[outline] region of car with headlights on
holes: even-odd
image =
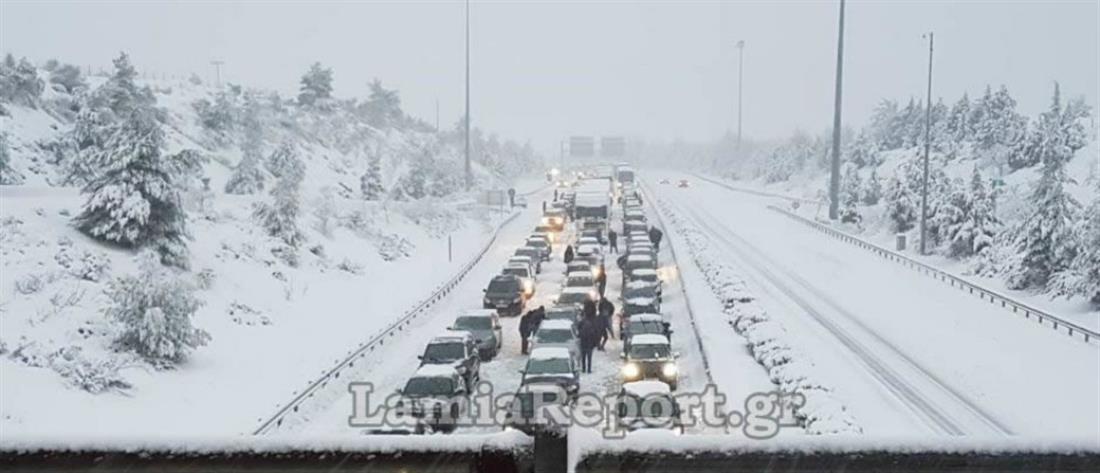
[[[658,302],[662,302],[663,296],[663,282],[658,271],[654,269],[639,268],[631,271],[627,285],[639,284],[638,285],[644,284],[653,286],[658,298]]]
[[[502,328],[498,313],[492,309],[469,309],[459,313],[449,330],[471,333],[477,344],[479,358],[483,361],[487,361],[495,357],[499,352],[502,346]]]
[[[552,206],[544,212],[544,214],[541,223],[546,225],[554,231],[559,232],[564,229],[566,218],[565,209]]]
[[[593,266],[597,267],[603,263],[603,257],[601,247],[596,245],[586,245],[578,245],[575,251],[575,258],[587,261]]]
[[[654,334],[632,335],[629,348],[621,355],[624,361],[621,371],[622,378],[624,383],[646,379],[655,379],[667,383],[671,389],[675,390],[678,383],[678,376],[677,355],[672,352],[668,337]]]
[[[576,399],[579,389],[580,375],[576,359],[568,349],[560,346],[536,346],[531,352],[528,358],[524,369],[520,370],[521,378],[521,387],[542,384],[550,384],[558,386],[565,391],[571,402]]]
[[[502,315],[518,316],[523,312],[527,298],[526,298],[522,280],[517,276],[510,274],[503,274],[493,277],[484,292],[483,303],[483,308],[490,309],[495,309]]]
[[[525,242],[525,246],[540,250],[541,256],[541,261],[549,261],[552,253],[552,246],[545,234],[536,234],[538,235],[533,235],[527,238]]]
[[[421,367],[431,365],[441,365],[450,367],[462,376],[467,392],[471,392],[473,388],[480,379],[480,358],[478,352],[477,340],[468,332],[448,332],[447,333],[434,337],[427,344],[423,353],[419,358]]]
[[[506,275],[513,275],[520,278],[525,299],[529,299],[534,295],[536,287],[534,274],[529,264],[525,263],[508,263],[502,270],[501,274]]]
[[[423,365],[406,382],[403,388],[396,390],[400,397],[395,406],[400,413],[409,415],[417,420],[417,431],[431,430],[441,432],[452,432],[456,427],[457,421],[466,415],[468,402],[466,401],[469,391],[462,377],[453,367],[446,365]]]
[[[533,280],[537,271],[535,266],[535,262],[529,257],[525,256],[511,256],[506,263],[506,267],[513,265],[522,265],[528,267],[528,273]]]

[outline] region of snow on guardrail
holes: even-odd
[[[427,312],[430,308],[449,294],[481,260],[494,244],[503,228],[518,216],[519,212],[514,212],[497,226],[490,238],[478,253],[457,272],[450,280],[434,289],[429,296],[416,304],[396,321],[367,340],[351,352],[346,357],[309,384],[305,389],[284,406],[279,407],[275,414],[263,421],[259,427],[253,431],[253,435],[264,435],[282,426],[284,421],[288,416],[298,413],[303,403],[312,398],[332,381],[338,379],[344,370],[353,368],[357,360],[364,358],[385,344],[386,340],[405,330],[416,319]]]
[[[742,277],[710,245],[706,236],[678,214],[665,202],[658,198],[657,207],[674,226],[670,227],[683,237],[692,259],[700,270],[715,296],[719,299],[733,329],[747,340],[754,359],[765,368],[772,382],[785,392],[802,395],[803,405],[794,407],[794,414],[808,434],[862,433],[862,429],[841,400],[833,394],[833,389],[819,377],[812,361],[789,344],[789,335],[781,323],[770,318],[765,310],[755,302],[756,298],[747,287]]]
[[[1079,336],[1087,343],[1100,343],[1100,333],[1081,326],[1050,313],[1019,302],[1004,295],[988,289],[894,251],[888,249],[816,221],[808,219],[781,208],[769,204],[768,208],[806,225],[820,232],[873,253],[888,260],[905,266],[977,296],[1016,314],[1023,314],[1026,319],[1035,318],[1043,327],[1048,325],[1055,330],[1065,329],[1065,333],[1071,337]]]

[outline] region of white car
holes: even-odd
[[[527,266],[530,274],[536,274],[537,272],[536,267],[534,261],[530,257],[526,256],[513,256],[509,258],[506,264],[511,265],[518,264]]]
[[[525,297],[529,299],[534,295],[536,286],[534,274],[529,264],[524,263],[508,263],[502,271],[502,274],[511,274],[520,278],[522,283]]]

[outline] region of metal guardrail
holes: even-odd
[[[998,304],[1007,310],[1011,309],[1013,313],[1022,313],[1027,320],[1034,316],[1042,326],[1049,320],[1053,329],[1065,328],[1070,337],[1081,335],[1086,343],[1100,342],[1100,333],[1081,326],[1039,309],[1016,301],[1004,295],[965,280],[922,262],[815,221],[769,204],[768,208],[835,238],[872,252],[888,260],[901,264],[977,296],[983,300],[988,299],[990,303]]]
[[[765,197],[778,198],[790,201],[818,205],[822,205],[826,202],[820,200],[796,197],[753,189],[735,186],[725,183],[713,178],[696,173],[691,174],[700,179],[711,183],[734,191],[752,194]]]
[[[503,228],[515,219],[520,213],[514,213],[499,224],[489,240],[473,259],[465,264],[461,270],[445,283],[438,287],[426,298],[417,303],[413,308],[405,312],[403,316],[359,346],[346,357],[312,383],[304,390],[253,431],[253,435],[263,435],[280,426],[288,414],[297,413],[304,402],[311,398],[331,381],[338,378],[343,370],[354,367],[356,360],[362,358],[384,344],[386,340],[401,332],[428,309],[448,295],[481,260],[494,244]]]

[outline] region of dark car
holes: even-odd
[[[552,247],[546,237],[542,236],[532,236],[527,239],[524,246],[538,249],[541,253],[541,261],[549,261],[552,253]]]
[[[483,307],[487,309],[495,309],[502,315],[510,315],[517,316],[521,314],[524,309],[526,299],[523,281],[517,276],[509,274],[502,274],[494,277],[484,291]]]
[[[574,358],[567,348],[555,346],[547,346],[545,347],[537,347],[532,350],[524,369],[520,371],[521,375],[521,386],[525,386],[537,384],[552,384],[561,387],[571,398],[575,398],[579,390],[579,384],[580,374]]]
[[[635,314],[648,313],[659,313],[661,306],[660,297],[656,290],[656,286],[642,282],[636,283],[628,282],[623,288],[621,295],[623,303],[622,310],[624,316],[629,317]]]
[[[484,361],[494,358],[499,352],[502,346],[503,334],[498,314],[493,309],[474,309],[462,311],[458,316],[450,329],[456,331],[462,331],[470,333],[474,338],[478,346],[479,357]]]
[[[432,338],[427,345],[423,354],[419,358],[421,362],[419,366],[434,365],[444,365],[453,367],[456,372],[463,377],[466,383],[465,389],[469,393],[480,379],[480,358],[476,341],[470,333],[464,332],[449,332],[449,333]]]
[[[656,260],[651,255],[641,254],[631,254],[626,257],[622,265],[622,281],[624,285],[631,280],[631,272],[637,269],[648,269],[657,270]]]
[[[624,383],[646,379],[656,379],[667,383],[671,389],[675,390],[678,383],[678,367],[676,361],[676,355],[671,350],[669,339],[665,336],[653,334],[632,335],[630,346],[622,355],[624,362],[621,371]]]
[[[642,380],[623,384],[616,403],[616,414],[618,426],[623,430],[630,431],[657,429],[670,431],[675,434],[683,434],[684,430],[681,408],[671,393],[671,388],[666,384],[658,381]]]
[[[427,365],[420,368],[406,383],[403,388],[396,390],[402,396],[395,407],[417,419],[417,431],[422,431],[426,427],[436,431],[449,432],[455,429],[457,422],[467,411],[468,402],[463,402],[469,393],[461,375],[452,368],[444,365]]]
[[[519,430],[530,435],[535,435],[540,432],[549,432],[558,433],[564,431],[569,426],[555,422],[562,417],[555,417],[549,410],[557,408],[564,416],[568,411],[571,396],[559,384],[549,383],[535,383],[521,386],[507,407],[505,419],[505,427]]]
[[[669,338],[673,332],[670,327],[670,323],[664,320],[662,315],[655,313],[640,313],[632,315],[628,318],[623,318],[623,324],[620,330],[624,354],[628,351],[632,337],[636,335],[653,334],[662,335]]]

